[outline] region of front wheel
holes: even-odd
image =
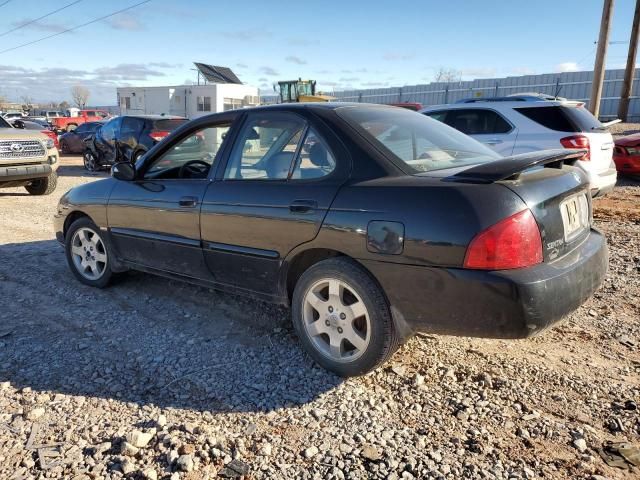
[[[381,289],[368,273],[353,261],[343,258],[334,258],[317,263],[303,273],[295,287],[292,306],[292,320],[297,334],[306,351],[321,366],[341,376],[347,377],[365,374],[383,364],[397,349],[399,344],[388,305]]]
[[[34,195],[48,195],[52,193],[56,188],[57,184],[57,172],[52,172],[46,177],[37,179],[33,181],[25,187],[29,194]]]
[[[93,172],[98,171],[100,166],[98,162],[97,156],[90,150],[86,150],[83,155],[83,160],[84,168],[88,171]]]
[[[65,238],[65,251],[68,264],[73,273],[79,281],[87,285],[99,288],[104,288],[109,284],[113,274],[111,269],[110,256],[103,234],[97,226],[88,218],[81,218],[73,222],[69,228]]]

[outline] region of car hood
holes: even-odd
[[[23,140],[36,139],[41,140],[49,138],[37,130],[27,130],[12,128],[0,128],[0,140]]]
[[[635,133],[637,134],[634,134],[619,138],[615,140],[615,144],[619,146],[637,146],[640,142],[640,133]]]
[[[108,200],[111,191],[117,179],[109,178],[104,179],[76,186],[67,192],[60,200],[61,203],[67,203],[76,205],[91,204],[106,204]]]

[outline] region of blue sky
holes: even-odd
[[[0,53],[0,96],[14,100],[26,94],[37,101],[68,99],[70,86],[82,84],[90,88],[92,104],[116,104],[115,86],[184,84],[196,81],[192,61],[230,66],[244,82],[269,90],[275,80],[301,77],[317,79],[321,90],[408,85],[432,81],[438,69],[456,70],[465,79],[592,69],[602,6],[602,0],[474,1],[324,1],[320,2],[262,1],[151,0],[150,2],[113,17],[36,44]],[[11,0],[0,8],[0,52],[136,4],[141,0],[84,0],[33,24],[4,35],[7,31],[70,3],[74,0]],[[609,46],[608,68],[624,68],[634,5],[634,0],[616,0],[611,39],[614,43]]]

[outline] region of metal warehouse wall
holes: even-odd
[[[416,102],[428,106],[455,102],[461,98],[503,96],[515,93],[534,92],[556,95],[575,100],[589,101],[593,71],[550,74],[530,75],[513,77],[486,79],[446,83],[442,82],[411,86],[343,91],[336,91],[332,93],[336,101],[378,103]],[[599,116],[603,119],[616,118],[618,103],[624,75],[624,69],[606,70]],[[636,69],[633,92],[630,103],[628,121],[640,121],[640,69]]]

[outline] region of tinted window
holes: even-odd
[[[225,173],[225,179],[245,179],[268,180],[287,179],[290,175],[291,169],[305,126],[305,122],[297,116],[278,113],[252,115],[244,124],[233,149]]]
[[[231,124],[221,124],[200,130],[192,134],[174,146],[151,164],[145,174],[145,178],[163,178],[167,179],[188,178],[206,178],[210,169],[217,157]],[[182,167],[189,162],[193,162],[191,169]]]
[[[489,162],[502,157],[475,140],[447,126],[424,115],[402,109],[379,107],[341,107],[335,111],[350,123],[366,138],[383,152],[391,160],[402,163],[412,173],[416,173]]]
[[[153,120],[153,129],[156,130],[168,131],[172,131],[176,129],[189,121],[186,119],[162,119],[160,120]]]
[[[142,119],[134,117],[123,117],[122,124],[121,133],[121,137],[130,136],[138,137],[141,132],[144,128],[145,121]]]
[[[576,126],[573,125],[573,124],[560,106],[543,106],[539,107],[532,107],[514,108],[516,112],[520,113],[538,124],[555,131],[568,132],[573,132],[578,131]]]
[[[443,122],[445,121],[446,116],[448,112],[447,110],[443,110],[445,111],[429,112],[425,112],[425,116],[426,115],[438,121]]]
[[[324,141],[316,133],[313,129],[309,129],[301,148],[291,178],[294,179],[306,179],[323,177],[329,174],[335,169],[336,163],[335,159]]]
[[[584,106],[580,105],[581,106],[563,106],[559,108],[565,113],[572,122],[578,129],[578,131],[588,132],[594,130],[601,130],[606,128],[601,123],[592,113],[587,110]]]
[[[4,118],[0,117],[0,128],[12,128],[11,126]]]
[[[497,134],[509,132],[513,128],[501,116],[494,111],[483,109],[455,109],[449,111],[445,119],[445,123],[468,135],[487,134]]]
[[[102,127],[100,135],[101,135],[103,139],[109,141],[115,139],[116,132],[119,127],[121,119],[119,118],[114,120],[107,123]]]

